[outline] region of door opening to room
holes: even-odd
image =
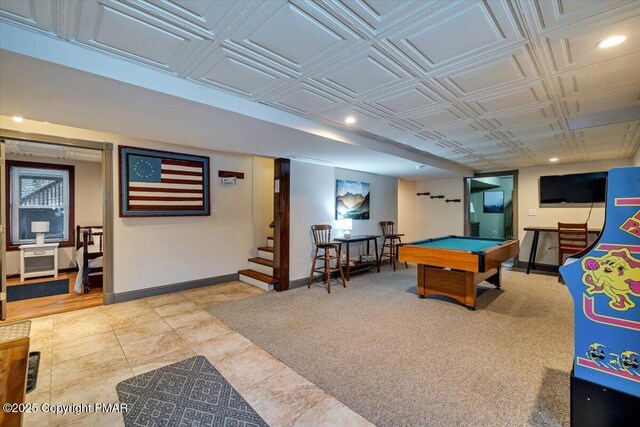
[[[4,149],[3,200],[3,252],[2,273],[6,286],[3,302],[3,318],[12,321],[54,314],[103,304],[103,253],[105,244],[103,230],[104,197],[103,154],[101,150],[6,138],[3,142]]]
[[[506,172],[487,174],[478,174],[473,177],[464,178],[465,182],[465,235],[475,237],[505,239],[516,239],[517,224],[513,223],[518,216],[513,213],[517,211],[517,171]]]

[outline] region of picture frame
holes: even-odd
[[[483,213],[504,213],[504,191],[485,191],[483,194]]]
[[[370,217],[370,184],[362,182],[338,179],[336,182],[336,195],[335,218],[337,220],[347,219],[360,220],[368,220]]]
[[[124,146],[119,146],[119,165],[120,217],[198,216],[210,216],[210,157]]]

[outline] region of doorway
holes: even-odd
[[[12,321],[49,315],[109,303],[112,295],[112,248],[111,237],[113,220],[112,205],[112,144],[69,139],[4,130],[0,130],[2,178],[2,261],[1,265],[2,291],[1,319]]]
[[[465,199],[465,235],[473,237],[504,239],[517,239],[517,171],[502,172],[483,174],[477,174],[473,177],[464,177]]]

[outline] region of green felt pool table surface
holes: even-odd
[[[435,248],[476,252],[481,252],[500,245],[509,240],[497,239],[487,239],[467,237],[449,236],[407,243],[407,245]]]

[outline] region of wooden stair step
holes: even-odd
[[[240,270],[238,273],[254,279],[265,283],[272,284],[274,281],[273,277],[269,275],[264,274],[251,269],[243,269],[245,270]]]
[[[258,247],[258,251],[259,250],[266,252],[274,252],[274,248],[273,247],[265,246],[263,247]]]
[[[269,267],[273,267],[273,260],[271,260],[263,258],[257,257],[253,257],[255,258],[249,258],[249,262],[251,262],[265,266]]]

